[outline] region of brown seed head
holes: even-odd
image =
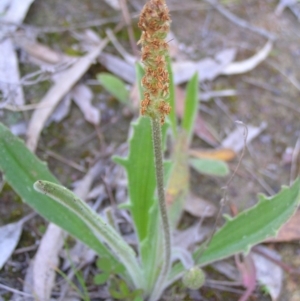
[[[142,84],[145,90],[144,99],[141,103],[141,114],[160,119],[161,123],[164,123],[166,115],[170,113],[171,108],[166,99],[169,94],[169,76],[166,65],[166,55],[168,55],[168,45],[164,40],[169,30],[170,22],[169,12],[164,0],[149,0],[144,7],[141,13],[138,25],[143,31],[140,39],[138,43],[142,45],[142,58],[145,68],[145,75],[142,80]]]

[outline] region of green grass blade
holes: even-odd
[[[186,93],[185,103],[184,114],[182,120],[181,126],[186,132],[188,137],[187,141],[189,146],[193,133],[195,120],[198,112],[198,104],[199,100],[198,93],[198,74],[196,73],[190,80],[188,83]]]
[[[107,244],[115,255],[126,268],[136,288],[142,288],[144,287],[142,274],[133,250],[123,239],[118,232],[117,232],[83,201],[77,197],[74,193],[62,186],[45,181],[38,181],[34,184],[34,188],[41,193],[51,197],[54,201],[63,206],[65,212],[72,212],[83,221],[96,237],[99,240]]]
[[[109,73],[104,72],[102,73],[97,74],[97,78],[101,85],[111,94],[118,100],[122,103],[127,104],[129,104],[129,92],[126,88],[124,82],[117,77]]]
[[[8,183],[25,202],[46,219],[59,226],[97,252],[101,257],[105,257],[110,261],[114,262],[116,261],[112,255],[108,250],[96,237],[81,219],[71,212],[65,211],[63,206],[54,202],[48,197],[40,194],[34,190],[33,185],[37,180],[42,179],[56,183],[60,183],[51,173],[45,163],[41,161],[27,149],[22,140],[14,136],[5,126],[0,123],[0,169],[3,173],[5,179]]]
[[[300,181],[298,178],[291,187],[283,187],[279,193],[271,197],[259,195],[259,201],[254,207],[242,212],[234,218],[228,220],[225,224],[214,236],[208,247],[197,261],[198,266],[204,266],[208,264],[228,257],[241,252],[247,253],[251,247],[261,242],[270,237],[274,237],[282,225],[288,221],[294,213],[300,202],[300,197],[299,193],[300,187]],[[181,263],[174,265],[169,278],[170,283],[182,276],[184,268]],[[197,258],[201,247],[193,255]]]

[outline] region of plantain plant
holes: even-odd
[[[172,72],[168,57],[168,45],[164,40],[169,29],[170,19],[164,0],[150,0],[144,7],[140,17],[139,25],[143,32],[141,39],[143,68],[137,64],[137,77],[141,80],[140,91],[142,96],[141,107],[141,117],[132,123],[133,133],[129,141],[129,152],[126,158],[114,157],[114,161],[123,166],[127,172],[128,184],[128,201],[122,204],[122,210],[128,210],[131,214],[139,247],[135,251],[115,229],[68,189],[60,185],[58,180],[51,174],[46,165],[27,149],[23,142],[12,134],[4,125],[0,124],[0,167],[5,179],[27,204],[48,220],[56,224],[97,252],[101,260],[114,267],[121,280],[120,292],[115,297],[132,296],[129,299],[155,301],[159,299],[166,288],[182,277],[186,286],[192,289],[200,288],[205,280],[201,267],[238,253],[247,253],[251,247],[269,237],[275,236],[278,230],[294,213],[299,203],[300,180],[296,180],[290,187],[284,187],[277,195],[270,197],[260,195],[257,205],[232,218],[228,218],[224,226],[215,233],[207,246],[199,246],[187,259],[181,258],[172,245],[172,233],[179,219],[188,187],[188,164],[187,149],[191,141],[198,102],[197,88],[198,80],[196,74],[190,81],[187,88],[187,95],[184,113],[180,129],[175,115],[174,86],[172,80]],[[167,131],[171,135],[175,150],[170,160],[163,160]],[[131,296],[128,287],[134,291]]]

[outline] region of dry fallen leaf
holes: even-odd
[[[26,216],[17,222],[8,224],[0,227],[0,269],[3,269],[2,268],[6,262],[10,257],[14,251],[19,241],[22,232],[23,224],[30,219],[36,214],[34,213],[27,216]]]
[[[12,39],[10,37],[16,30],[18,26],[12,25],[7,25],[1,24],[0,31],[0,89],[3,94],[3,98],[16,105],[25,105],[24,96],[22,87],[20,85],[20,75],[18,65],[18,61]],[[30,6],[34,0],[12,0],[10,1],[1,1],[0,12],[0,20],[5,22],[17,24],[22,23]]]
[[[278,16],[280,16],[285,9],[285,8],[290,6],[296,3],[298,1],[296,0],[280,0],[275,10],[275,14]]]
[[[58,256],[61,249],[63,245],[64,237],[64,232],[57,226],[53,224],[50,224],[47,229],[41,241],[33,263],[32,292],[35,296],[41,300],[49,300],[51,294],[55,279],[55,268],[59,265],[59,260]]]
[[[173,243],[175,247],[178,247],[182,249],[187,250],[191,247],[203,241],[211,231],[211,228],[207,227],[205,227],[200,223],[202,222],[199,222],[194,225],[186,229],[187,230],[178,231],[174,234],[174,238]]]
[[[300,239],[300,226],[299,228],[300,222],[300,210],[298,210],[287,223],[285,223],[279,231],[276,237],[266,240],[266,242],[280,242],[299,241]]]
[[[3,267],[6,262],[10,257],[15,249],[19,241],[21,235],[23,224],[23,223],[19,221],[20,222],[11,223],[0,227],[0,269]]]
[[[77,105],[84,115],[85,119],[89,122],[97,126],[100,122],[100,110],[95,107],[92,104],[93,93],[89,87],[83,84],[77,84],[72,90],[70,94],[74,101]]]
[[[47,64],[57,64],[61,63],[64,58],[66,58],[67,57],[63,55],[54,50],[47,46],[42,44],[35,41],[32,41],[22,36],[21,37],[17,36],[14,40],[15,44],[16,44],[24,50],[31,56],[38,60],[46,63]]]
[[[243,148],[245,143],[245,128],[241,126],[238,125],[234,131],[232,132],[222,141],[221,146],[224,148],[231,149],[236,153],[240,152]],[[255,138],[264,130],[265,130],[267,126],[268,125],[264,122],[263,121],[259,127],[255,127],[251,125],[247,125],[247,139],[246,143],[248,144],[249,143]]]
[[[121,8],[119,0],[106,0],[104,1],[114,9],[116,10],[120,10]]]
[[[135,83],[136,76],[135,75],[135,66],[116,56],[111,54],[106,53],[102,53],[99,57],[99,62],[109,71],[114,74],[128,83],[133,84]]]
[[[205,58],[196,62],[192,61],[186,61],[174,62],[172,66],[174,74],[174,82],[176,85],[181,84],[188,81],[197,71],[199,73],[199,81],[212,80],[221,74],[222,70],[230,64],[234,59],[236,54],[236,50],[232,48],[228,49],[225,49],[216,54],[214,58]]]
[[[192,215],[198,217],[211,217],[215,215],[217,211],[217,209],[215,205],[214,205],[210,202],[190,193],[187,197],[184,206],[184,210],[191,214]]]
[[[222,149],[191,149],[189,150],[189,154],[190,156],[202,159],[212,159],[224,161],[229,161],[235,158],[236,154],[232,149],[224,148],[220,148]]]
[[[68,114],[70,110],[71,106],[71,94],[69,93],[64,96],[62,100],[55,109],[54,111],[48,119],[46,123],[46,127],[47,126],[53,122],[57,122],[57,123],[64,119]]]
[[[225,68],[222,70],[221,74],[228,75],[236,74],[240,74],[248,72],[255,68],[258,65],[264,60],[266,59],[270,52],[274,44],[270,41],[268,41],[262,49],[254,55],[248,59],[243,61],[238,62],[234,62],[230,64]]]
[[[282,288],[283,280],[283,272],[279,265],[268,259],[264,256],[255,252],[251,252],[252,257],[255,265],[256,271],[256,277],[258,281],[261,285],[265,286],[267,290],[273,301],[278,300]],[[263,246],[257,246],[256,248],[276,260],[280,261],[281,258],[279,254],[275,251]]]

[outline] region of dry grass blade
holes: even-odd
[[[37,108],[33,114],[28,127],[27,136],[27,145],[30,150],[33,151],[36,149],[39,137],[45,123],[59,102],[70,90],[94,62],[102,50],[106,45],[108,40],[106,39],[102,41],[102,42],[86,55],[81,58],[71,67],[65,71],[61,73],[60,80],[55,83],[46,94],[41,101],[40,104],[42,108]],[[43,106],[47,103],[47,107]]]

